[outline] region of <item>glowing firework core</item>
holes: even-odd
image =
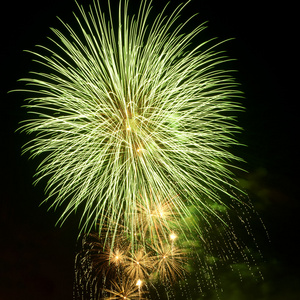
[[[173,242],[177,237],[177,235],[173,233],[171,235],[170,233],[170,238]]]
[[[142,283],[143,282],[139,279],[136,284],[139,288],[140,287]]]

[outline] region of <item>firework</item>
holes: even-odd
[[[243,108],[235,99],[241,96],[235,81],[223,66],[229,59],[218,49],[221,43],[206,41],[195,45],[195,38],[200,39],[206,25],[202,24],[186,34],[186,23],[177,23],[185,4],[178,6],[169,17],[165,14],[166,8],[150,23],[151,1],[141,0],[136,16],[128,16],[128,0],[120,0],[118,16],[114,17],[110,4],[107,18],[101,8],[99,0],[94,1],[88,12],[78,5],[77,28],[72,28],[63,22],[63,30],[53,29],[53,48],[39,47],[39,51],[31,52],[46,72],[31,72],[32,77],[23,79],[30,95],[25,106],[30,116],[19,129],[32,135],[32,139],[24,146],[24,152],[30,152],[30,157],[43,156],[37,171],[35,183],[46,180],[46,201],[53,208],[63,205],[64,209],[59,219],[62,224],[72,212],[81,211],[80,232],[83,236],[82,248],[76,256],[76,286],[78,297],[116,299],[143,299],[146,292],[159,278],[166,291],[166,297],[170,299],[170,285],[178,281],[182,290],[193,259],[207,283],[214,280],[213,265],[226,260],[236,264],[235,256],[238,252],[242,261],[249,263],[244,244],[239,242],[234,232],[231,210],[238,215],[238,223],[252,236],[248,224],[248,207],[239,200],[242,192],[237,188],[233,173],[234,166],[240,159],[229,151],[231,146],[238,144],[233,135],[241,130],[235,123],[235,113]],[[244,220],[238,214],[243,211]]]
[[[113,282],[112,287],[112,289],[108,289],[106,290],[110,295],[111,296],[104,298],[107,300],[115,300],[120,299],[125,300],[123,299],[132,300],[139,300],[146,299],[141,294],[140,290],[142,283],[141,279],[136,282],[125,281],[123,284],[116,283],[118,282]]]
[[[153,248],[155,253],[154,262],[154,269],[155,271],[153,275],[158,278],[162,281],[169,283],[174,282],[184,277],[184,273],[187,271],[185,266],[187,259],[185,252],[181,249],[173,245],[165,244],[161,244],[160,246]]]
[[[127,276],[133,280],[137,281],[149,276],[149,272],[153,267],[153,261],[151,257],[150,258],[149,253],[146,252],[144,247],[141,247],[138,251],[131,253],[131,255],[130,259],[126,265],[125,266],[124,271],[126,275]]]
[[[180,279],[185,278],[187,260],[186,251],[168,243],[162,244],[160,246],[140,243],[139,249],[131,249],[129,240],[124,239],[121,243],[118,239],[111,249],[109,241],[103,246],[104,241],[99,237],[97,233],[91,233],[83,239],[83,243],[80,252],[76,255],[75,269],[77,275],[75,279],[75,289],[78,295],[76,299],[118,299],[124,297],[135,299],[136,296],[142,298],[159,282],[162,287],[166,288]],[[92,290],[92,296],[89,294]]]
[[[119,225],[129,228],[133,244],[138,230],[136,223],[140,205],[148,208],[151,197],[158,195],[155,205],[162,206],[166,198],[172,202],[172,210],[182,218],[189,216],[189,207],[194,206],[202,216],[218,214],[209,203],[224,205],[220,198],[227,193],[235,201],[235,196],[228,191],[234,187],[231,170],[232,162],[239,159],[227,150],[232,145],[237,144],[232,135],[239,130],[234,121],[234,113],[242,108],[235,100],[240,94],[232,77],[220,65],[228,60],[217,48],[218,44],[210,44],[205,41],[191,49],[191,44],[196,36],[201,40],[201,32],[206,27],[202,24],[189,33],[183,34],[186,24],[176,24],[184,5],[180,5],[169,17],[160,13],[151,25],[149,21],[151,3],[145,0],[141,2],[137,17],[128,17],[128,1],[120,1],[118,20],[111,13],[107,19],[101,9],[99,1],[95,1],[88,14],[78,5],[80,13],[76,18],[79,26],[78,33],[65,23],[62,31],[53,28],[53,49],[40,46],[40,52],[32,52],[38,62],[48,69],[46,73],[32,72],[32,78],[21,79],[28,85],[27,91],[34,94],[25,105],[31,117],[22,125],[21,130],[33,135],[32,140],[25,145],[24,152],[29,152],[32,157],[43,155],[44,159],[38,167],[36,183],[47,178],[46,199],[53,208],[64,204],[65,209],[60,218],[62,222],[73,212],[82,207],[81,231],[88,232],[100,221],[100,231],[108,219],[117,229]],[[160,227],[165,227],[165,222],[161,220]]]
[[[127,262],[130,258],[128,256],[129,250],[131,249],[130,245],[125,240],[121,238],[117,238],[114,242],[113,247],[111,241],[106,242],[100,238],[97,234],[90,234],[89,239],[92,246],[89,251],[90,256],[92,264],[92,268],[95,274],[94,275],[96,278],[100,275],[105,274],[105,276],[113,277],[118,273],[123,266],[127,264]]]
[[[118,233],[112,245],[114,234],[110,231],[105,232],[102,237],[96,232],[85,236],[79,253],[76,257],[75,268],[77,274],[75,283],[77,296],[75,299],[81,300],[90,299],[120,299],[108,297],[121,297],[125,295],[125,285],[130,285],[138,296],[144,297],[146,292],[150,299],[158,299],[154,295],[161,299],[177,299],[174,292],[179,284],[181,295],[186,299],[194,299],[190,291],[195,289],[199,292],[210,288],[217,289],[219,284],[215,272],[226,265],[236,269],[240,266],[248,267],[251,272],[255,269],[259,273],[253,257],[249,255],[249,251],[244,243],[236,237],[234,223],[238,222],[236,226],[244,228],[251,237],[251,230],[248,221],[243,221],[238,215],[235,221],[225,210],[222,217],[227,220],[226,228],[220,219],[211,220],[210,226],[205,226],[206,220],[199,221],[199,226],[204,227],[201,239],[194,236],[189,236],[189,231],[185,238],[177,230],[170,230],[168,236],[161,235],[158,241],[153,242],[146,234],[150,235],[151,230],[137,236],[135,247],[131,243],[131,239],[126,228],[122,228]],[[196,287],[188,283],[190,278],[195,278],[197,283]],[[250,217],[242,206],[242,213]],[[138,289],[134,286],[139,282]]]
[[[175,227],[180,227],[182,224],[182,220],[180,216],[174,209],[172,206],[173,200],[172,198],[166,199],[160,199],[159,195],[154,196],[150,195],[147,200],[141,199],[137,207],[136,222],[136,227],[140,234],[142,240],[147,240],[153,244],[155,244],[167,238],[169,232]]]

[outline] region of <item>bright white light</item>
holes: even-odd
[[[140,287],[142,283],[143,282],[139,279],[136,284],[139,288]]]
[[[171,235],[170,233],[170,238],[173,242],[177,237],[177,235],[173,233]]]

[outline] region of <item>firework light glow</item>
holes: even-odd
[[[243,249],[237,243],[228,212],[231,208],[245,206],[240,199],[241,192],[237,186],[233,171],[241,160],[229,151],[231,146],[239,145],[234,136],[240,130],[235,121],[236,112],[243,110],[237,99],[242,96],[231,72],[222,68],[230,59],[219,49],[222,42],[211,40],[195,44],[195,39],[199,40],[206,24],[200,25],[190,32],[185,32],[189,21],[177,23],[186,4],[179,5],[169,17],[163,12],[150,20],[151,1],[141,0],[137,15],[130,17],[128,11],[129,1],[120,1],[117,17],[110,6],[106,15],[100,7],[100,1],[95,0],[88,11],[78,4],[77,27],[73,28],[62,21],[64,30],[53,29],[53,48],[38,46],[39,51],[31,52],[47,72],[31,72],[32,77],[22,79],[28,86],[22,90],[30,94],[25,106],[30,117],[22,123],[20,130],[32,135],[32,139],[24,147],[24,153],[30,152],[30,157],[43,156],[42,160],[37,170],[35,183],[47,180],[45,203],[50,203],[51,209],[62,205],[64,210],[58,221],[62,224],[72,212],[81,211],[80,233],[85,234],[83,250],[77,260],[81,267],[92,266],[95,270],[85,278],[90,282],[95,282],[97,276],[114,277],[112,283],[105,282],[107,299],[143,299],[146,288],[159,277],[169,283],[183,277],[188,273],[186,249],[197,249],[199,241],[203,242],[202,249],[217,248],[222,246],[212,246],[211,228],[223,228],[217,230],[225,246],[218,253],[220,260],[226,256],[233,259],[233,252]],[[206,268],[208,263],[201,261],[201,268]],[[121,273],[127,277],[118,281]]]

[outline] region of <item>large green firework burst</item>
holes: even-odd
[[[51,207],[65,206],[59,221],[64,221],[70,213],[80,208],[82,212],[81,230],[87,232],[98,222],[100,230],[105,224],[110,230],[124,226],[134,241],[142,226],[151,227],[154,218],[149,218],[149,225],[137,222],[141,208],[150,211],[153,206],[163,205],[168,201],[172,203],[172,215],[175,223],[189,218],[191,205],[204,219],[211,215],[219,217],[213,205],[226,206],[221,199],[225,195],[238,202],[231,191],[234,187],[232,164],[239,159],[229,152],[230,146],[237,144],[233,136],[239,130],[234,121],[235,112],[242,108],[235,99],[241,95],[229,71],[224,71],[222,65],[229,59],[219,50],[220,44],[212,40],[199,43],[205,24],[200,25],[190,32],[186,32],[186,23],[177,23],[184,5],[179,5],[169,17],[163,12],[150,22],[151,1],[143,0],[136,16],[131,18],[128,13],[128,1],[120,1],[118,16],[114,16],[110,8],[106,18],[98,1],[94,1],[88,12],[78,5],[80,12],[77,17],[77,30],[64,23],[63,31],[53,29],[53,48],[40,47],[40,51],[32,52],[46,71],[31,73],[33,77],[21,79],[27,83],[26,91],[35,93],[27,101],[26,107],[30,115],[20,129],[34,136],[24,149],[33,156],[42,155],[43,159],[37,170],[37,182],[44,178],[48,180],[45,201],[51,202]],[[188,227],[192,223],[184,222]]]

